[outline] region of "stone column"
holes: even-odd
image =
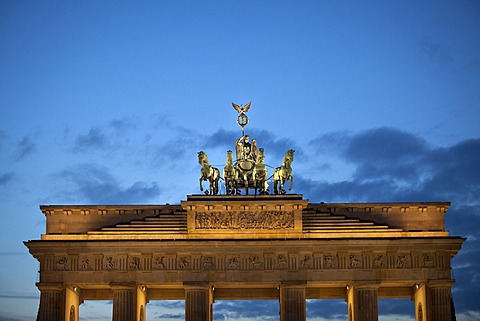
[[[303,282],[302,284],[282,284],[280,287],[280,321],[306,321],[306,286]]]
[[[62,283],[36,283],[37,286],[41,292],[40,297],[40,304],[37,317],[37,321],[64,321],[65,313],[65,290]]]
[[[379,285],[375,284],[359,284],[355,285],[349,285],[348,288],[347,298],[348,308],[348,321],[378,321],[378,301],[377,294]]]
[[[426,292],[427,296],[427,308],[426,306],[427,314],[427,319],[424,319],[424,321],[452,321],[453,317],[452,313],[451,300],[451,287],[453,283],[452,279],[447,281],[435,282],[429,282],[427,286]]]
[[[136,295],[137,293],[136,300],[136,320],[139,321],[146,321],[146,306],[148,302],[147,294],[147,290],[146,286],[142,285],[138,285],[140,286],[137,286]]]
[[[212,321],[212,317],[213,313],[212,309],[213,297],[212,288],[208,284],[204,283],[190,283],[184,284],[185,294],[185,321]]]
[[[136,321],[137,304],[136,303],[136,294],[137,289],[134,284],[126,283],[111,283],[110,286],[113,291],[113,306],[112,321]]]
[[[79,307],[82,302],[81,303],[80,294],[80,290],[78,287],[74,286],[67,286],[65,289],[65,315],[64,320],[67,321],[78,321],[79,319]]]
[[[413,298],[415,309],[415,320],[418,321],[424,321],[428,320],[427,311],[426,309],[427,305],[427,292],[425,283],[418,283],[414,285],[414,293]]]

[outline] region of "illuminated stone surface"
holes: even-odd
[[[386,203],[312,204],[297,194],[252,196],[215,196],[191,195],[179,205],[111,206],[40,206],[46,218],[46,232],[40,239],[25,242],[31,253],[40,263],[40,281],[38,285],[41,292],[39,320],[69,320],[72,315],[78,319],[78,305],[85,300],[113,300],[113,321],[144,320],[148,300],[178,299],[186,300],[186,321],[211,320],[213,299],[259,299],[280,300],[280,321],[305,320],[305,299],[340,298],[347,300],[350,321],[378,320],[377,298],[411,298],[415,304],[416,320],[451,320],[451,258],[460,250],[464,238],[448,235],[443,220],[450,203]]]

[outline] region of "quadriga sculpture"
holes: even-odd
[[[284,156],[282,166],[275,169],[273,177],[274,181],[274,193],[277,194],[282,193],[280,194],[285,194],[286,192],[284,188],[284,185],[287,180],[290,180],[289,190],[291,190],[293,186],[293,180],[291,163],[293,162],[295,150],[291,149],[286,152]]]
[[[233,163],[233,153],[230,149],[228,152],[227,150],[226,164],[223,170],[223,172],[225,183],[226,191],[227,195],[233,195],[236,193],[236,189],[238,184],[238,172]]]
[[[208,159],[207,155],[201,150],[198,154],[198,162],[202,167],[200,172],[201,176],[199,180],[200,186],[200,190],[203,191],[202,181],[209,181],[209,190],[206,191],[205,194],[210,195],[217,195],[219,190],[218,187],[218,182],[220,178],[220,173],[219,169],[211,166]]]
[[[260,195],[268,194],[268,185],[267,181],[268,177],[268,174],[266,166],[264,162],[264,148],[259,148],[255,166],[254,167],[253,174],[253,178],[255,186],[256,191],[258,190]]]

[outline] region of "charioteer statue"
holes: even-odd
[[[227,151],[226,163],[223,170],[223,178],[225,185],[227,195],[241,195],[242,188],[248,196],[249,189],[255,189],[255,195],[259,194],[262,195],[269,194],[268,182],[273,178],[274,188],[274,194],[285,194],[284,183],[290,179],[289,191],[293,185],[293,180],[291,164],[293,162],[294,150],[291,149],[285,154],[282,166],[275,168],[274,174],[268,178],[268,172],[264,160],[264,148],[258,148],[256,140],[250,140],[250,136],[245,134],[244,128],[248,123],[248,118],[246,114],[251,105],[251,102],[244,106],[240,106],[234,103],[231,104],[239,114],[237,122],[242,128],[242,136],[236,140],[235,147],[236,157],[234,162],[233,157],[233,153],[231,150]],[[219,191],[218,183],[221,178],[219,169],[210,165],[208,158],[204,151],[198,153],[199,163],[202,167],[200,181],[200,190],[203,191],[202,181],[208,181],[211,187],[205,193],[208,195],[217,195]]]

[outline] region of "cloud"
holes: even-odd
[[[307,190],[316,194],[321,194],[323,199],[330,196],[336,200],[348,201],[402,201],[453,200],[465,203],[476,202],[480,197],[480,176],[473,173],[480,173],[480,139],[472,139],[463,141],[453,146],[445,148],[433,147],[420,137],[397,129],[383,127],[362,132],[355,134],[345,134],[337,136],[331,134],[323,135],[310,143],[314,146],[321,145],[317,152],[325,152],[324,146],[329,146],[334,154],[343,161],[353,166],[354,170],[351,179],[346,181],[328,183],[315,181],[311,178],[301,181]],[[334,137],[332,141],[327,140]]]
[[[25,320],[14,318],[16,319],[12,318],[3,316],[0,315],[0,321],[23,321]]]
[[[33,293],[13,292],[0,292],[0,298],[4,298],[21,299],[36,299],[38,300],[40,296],[38,293]]]
[[[5,185],[6,185],[14,179],[15,174],[12,172],[8,172],[6,173],[0,174],[0,186]]]
[[[311,201],[344,202],[450,201],[452,205],[445,215],[446,225],[452,236],[467,237],[467,241],[463,244],[462,249],[453,259],[453,272],[456,283],[453,289],[457,314],[463,315],[464,320],[478,311],[465,312],[469,307],[478,306],[477,288],[470,285],[480,283],[480,273],[477,268],[480,264],[480,177],[480,138],[467,139],[448,147],[437,147],[430,144],[420,136],[393,128],[382,127],[368,130],[357,133],[339,132],[319,136],[311,142],[314,152],[324,155],[329,153],[353,168],[351,176],[341,181],[330,182],[319,179],[317,173],[306,177],[298,173],[295,178],[296,185],[295,190],[309,196]],[[402,313],[401,304],[396,305],[389,301],[386,313],[390,314],[390,320],[396,320],[395,316]]]
[[[190,138],[186,137],[177,137],[166,141],[162,144],[149,144],[145,146],[146,154],[147,158],[149,159],[152,166],[157,167],[161,166],[178,165],[180,161],[186,158],[196,158],[196,153],[194,150],[195,143]]]
[[[214,319],[223,319],[231,321],[256,320],[260,320],[271,321],[278,320],[278,316],[279,310],[278,301],[265,300],[243,301],[219,300],[215,302],[214,309]]]
[[[268,165],[275,166],[280,166],[282,162],[284,154],[290,149],[294,149],[297,155],[302,153],[302,149],[296,142],[291,139],[282,137],[276,138],[273,133],[265,130],[260,130],[252,129],[247,133],[251,138],[256,140],[258,148],[265,148],[265,161]],[[205,137],[201,145],[201,149],[206,150],[218,149],[231,150],[235,152],[235,141],[242,137],[239,131],[230,131],[223,129],[219,129],[214,133]]]
[[[36,148],[36,146],[28,136],[26,136],[20,140],[17,144],[17,150],[14,157],[16,161],[19,161],[25,159],[26,157],[34,152]]]
[[[78,136],[75,141],[73,149],[76,152],[82,152],[91,149],[100,149],[106,147],[107,143],[106,136],[101,128],[97,127],[92,127],[87,134]]]
[[[92,164],[82,164],[62,171],[55,176],[68,185],[67,190],[63,192],[64,197],[68,199],[72,194],[77,201],[84,201],[96,204],[134,204],[147,202],[156,197],[160,194],[160,189],[157,183],[137,182],[128,187],[124,188],[113,176],[107,168]]]
[[[29,256],[28,253],[20,252],[0,252],[0,257],[5,256],[27,256],[27,257]]]
[[[113,128],[117,133],[125,133],[131,129],[137,128],[136,127],[137,121],[135,121],[135,119],[128,117],[124,117],[126,118],[118,119],[113,119],[109,124],[109,126]]]
[[[3,141],[5,141],[7,137],[7,135],[5,131],[1,130],[0,131],[0,151],[2,151],[3,143]]]

